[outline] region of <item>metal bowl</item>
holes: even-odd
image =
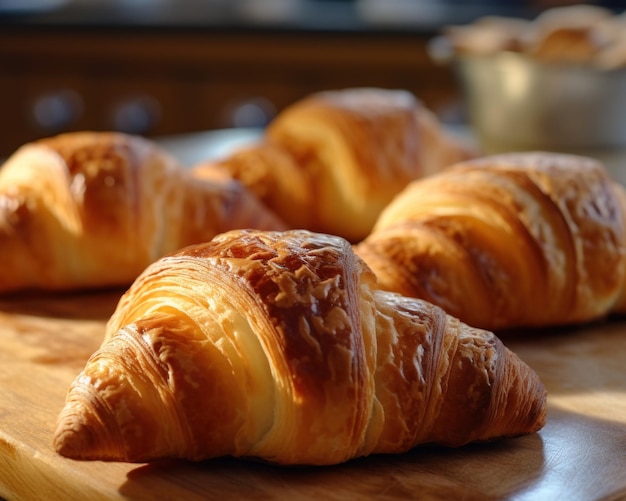
[[[542,63],[521,54],[512,52],[502,52],[488,56],[461,56],[454,61],[465,94],[468,116],[477,138],[487,150],[544,149],[573,151],[596,149],[602,150],[626,148],[626,70],[604,70],[585,65],[557,64]]]
[[[454,54],[445,38],[438,37],[430,41],[430,54],[435,60],[452,66],[456,71],[463,90],[468,117],[473,133],[486,152],[537,149],[568,151],[605,151],[626,149],[626,69],[605,70],[589,64],[545,63],[522,53],[503,51],[487,55],[474,55]]]

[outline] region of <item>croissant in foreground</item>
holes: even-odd
[[[22,289],[70,290],[130,285],[147,265],[166,253],[190,244],[209,240],[218,233],[236,228],[284,229],[284,224],[239,183],[234,180],[201,180],[192,178],[178,162],[153,142],[139,137],[109,132],[75,132],[44,139],[22,146],[5,163],[0,170],[0,293]]]
[[[379,218],[372,232],[355,250],[375,272],[382,288],[429,301],[471,325],[492,330],[580,323],[603,317],[610,312],[626,312],[624,289],[626,277],[625,189],[612,179],[602,164],[590,158],[556,153],[529,152],[494,155],[457,164],[441,174],[412,183],[392,201]]]
[[[338,237],[296,230],[288,232],[233,231],[165,257],[151,265],[124,295],[109,322],[104,342],[71,386],[55,432],[54,445],[59,454],[72,458],[140,462],[166,458],[208,459],[220,456],[253,457],[281,464],[328,465],[375,453],[402,453],[420,444],[433,443],[454,446],[535,432],[545,423],[546,392],[536,374],[490,332],[471,328],[427,302],[373,289],[374,275],[353,252],[348,242]]]
[[[439,171],[474,154],[467,146],[461,143],[444,129],[434,113],[428,109],[410,92],[397,89],[367,88],[349,88],[340,90],[316,92],[282,110],[270,123],[260,141],[238,149],[222,159],[199,164],[192,170],[199,178],[215,169],[224,170],[240,181],[264,203],[293,228],[302,228],[341,236],[353,242],[360,241],[369,233],[379,213],[408,182]]]

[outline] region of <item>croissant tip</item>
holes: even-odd
[[[72,459],[85,459],[85,452],[93,449],[93,435],[85,424],[68,418],[59,422],[54,437],[53,445],[56,452],[62,456]]]
[[[109,430],[84,406],[76,405],[76,402],[71,402],[62,411],[58,419],[56,429],[53,436],[53,448],[60,455],[69,459],[84,460],[117,460],[122,459],[123,451],[113,438]]]

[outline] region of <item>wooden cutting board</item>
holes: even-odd
[[[0,495],[8,500],[99,499],[171,500],[288,498],[336,500],[353,499],[552,499],[585,500],[626,498],[626,321],[613,320],[584,327],[535,332],[523,339],[518,335],[502,336],[503,341],[539,373],[549,391],[548,424],[538,434],[453,450],[423,446],[403,455],[370,457],[331,467],[286,468],[227,458],[197,463],[166,461],[148,465],[73,461],[58,456],[50,446],[56,418],[63,405],[68,386],[103,338],[104,326],[119,297],[118,291],[79,296],[47,297],[25,297],[0,300]]]

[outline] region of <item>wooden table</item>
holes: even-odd
[[[549,391],[547,425],[538,434],[454,450],[423,446],[403,455],[370,457],[331,467],[279,467],[229,458],[196,463],[170,460],[149,465],[74,461],[59,457],[50,446],[56,418],[63,405],[67,388],[101,340],[106,320],[113,310],[120,293],[115,291],[77,296],[26,296],[0,300],[0,496],[10,500],[96,499],[271,499],[448,499],[585,500],[626,499],[626,321],[613,320],[584,327],[535,332],[525,338],[504,334],[501,338],[538,372]]]

